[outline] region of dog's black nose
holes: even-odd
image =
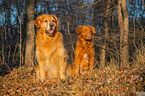
[[[54,24],[49,24],[51,31],[53,28]]]

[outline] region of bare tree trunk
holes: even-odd
[[[120,46],[121,60],[121,65],[124,64],[128,64],[129,61],[128,56],[128,40],[129,26],[129,20],[128,11],[126,3],[126,0],[118,0],[118,18],[120,33]],[[123,11],[123,16],[122,14]]]
[[[128,11],[126,3],[126,0],[122,0],[122,7],[123,11],[124,23],[124,39],[123,37],[124,41],[123,44],[123,48],[122,52],[123,50],[122,55],[123,55],[122,62],[124,64],[128,64],[129,61],[128,56],[129,52],[128,54],[128,40],[129,26],[129,20]]]
[[[35,0],[26,0],[27,8],[27,21],[28,19],[27,24],[27,28],[26,41],[26,45],[25,60],[25,64],[27,64],[29,66],[33,66],[34,54],[34,38],[35,34],[34,25],[34,17],[35,15],[34,14]]]
[[[106,54],[107,44],[106,43],[108,39],[108,29],[109,31],[108,24],[108,20],[109,12],[110,4],[110,0],[106,0],[105,2],[105,6],[106,6],[104,9],[103,18],[104,16],[104,32],[105,38],[104,38],[102,47],[100,57],[100,62],[102,68],[103,66],[104,68],[105,64],[106,59],[105,61]]]
[[[123,40],[123,34],[124,30],[123,25],[123,19],[121,9],[121,2],[122,1],[118,0],[118,20],[120,32],[120,53],[122,54],[122,50]],[[120,57],[122,61],[122,55]],[[122,63],[121,62],[121,64],[122,64]]]

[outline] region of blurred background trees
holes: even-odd
[[[37,16],[44,14],[55,14],[61,22],[60,31],[64,36],[64,44],[67,50],[69,56],[68,63],[73,64],[74,52],[77,39],[77,35],[75,31],[75,28],[81,25],[93,25],[96,29],[96,33],[94,37],[95,57],[95,67],[104,66],[113,61],[113,60],[119,64],[130,64],[131,61],[134,60],[134,54],[139,47],[144,46],[145,40],[145,5],[143,0],[0,0],[0,47],[0,75],[4,75],[7,71],[11,71],[13,67],[17,67],[26,64],[29,66],[32,66],[36,64],[35,55],[35,41],[34,41],[36,34],[36,28],[33,23]]]

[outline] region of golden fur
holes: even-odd
[[[36,74],[38,79],[39,79],[43,82],[44,80],[48,78],[49,79],[53,79],[59,77],[62,79],[65,79],[65,69],[66,65],[65,58],[67,55],[66,56],[65,51],[63,43],[63,36],[59,31],[59,22],[56,16],[55,15],[51,15],[46,14],[42,15],[39,15],[41,16],[37,17],[34,23],[38,29],[37,35],[36,38],[36,55],[38,63],[38,65],[36,69]]]
[[[94,62],[94,58],[95,54],[92,39],[93,41],[93,33],[97,33],[95,32],[95,28],[92,26],[84,26],[86,25],[78,27],[76,29],[77,34],[79,34],[77,43],[76,44],[75,57],[73,69],[73,75],[78,76],[79,73],[84,74],[82,73],[88,72],[88,71],[93,69]]]

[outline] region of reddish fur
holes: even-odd
[[[77,43],[76,44],[75,58],[74,63],[73,69],[73,73],[76,77],[79,73],[79,71],[82,75],[85,71],[86,72],[93,69],[94,62],[94,58],[95,54],[92,39],[93,41],[93,33],[95,33],[95,28],[91,26],[81,26],[76,28],[76,32],[79,34]],[[86,32],[86,33],[84,32],[85,30]],[[91,40],[90,38],[91,36]]]

